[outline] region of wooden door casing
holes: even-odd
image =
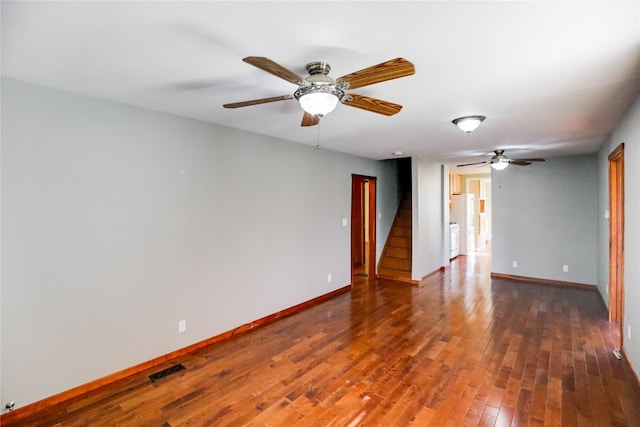
[[[624,143],[621,143],[609,156],[609,206],[610,210],[609,237],[609,321],[620,324],[620,347],[622,347],[624,335],[623,327],[624,309],[624,194]]]

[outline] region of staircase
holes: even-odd
[[[411,194],[409,192],[404,198],[399,207],[384,248],[378,267],[378,276],[382,278],[388,278],[405,281],[411,281],[412,258],[412,217]]]

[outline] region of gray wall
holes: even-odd
[[[381,251],[397,206],[395,162],[379,162],[108,102],[81,97],[10,80],[2,80],[2,209],[1,402],[15,400],[18,407],[189,345],[350,284],[350,233],[341,218],[350,218],[351,173],[378,177],[380,221],[377,254]],[[187,331],[179,334],[177,328],[180,319],[187,319]]]
[[[377,180],[377,193],[376,197],[378,218],[377,220],[376,239],[376,260],[379,260],[383,250],[389,233],[395,219],[396,212],[403,196],[398,174],[398,160],[394,159],[379,161],[379,166],[381,169],[381,174],[385,179]]]
[[[595,285],[597,280],[597,172],[595,155],[555,158],[525,167],[511,166],[502,171],[492,171],[492,229],[493,233],[492,250],[492,271],[498,273]],[[568,265],[569,271],[563,273],[563,265]],[[518,267],[513,269],[513,261],[518,261]]]
[[[422,159],[412,158],[412,276],[412,280],[419,280],[443,266],[445,245],[443,245],[443,233],[448,229],[444,225],[449,223],[443,213],[443,204],[446,200],[443,196],[445,188],[443,183],[449,179],[443,179],[442,165]]]
[[[598,153],[598,280],[598,287],[608,305],[609,268],[608,264],[609,248],[609,221],[604,218],[604,212],[609,209],[608,200],[608,155],[621,143],[625,142],[625,192],[624,275],[624,345],[625,351],[636,373],[640,375],[640,311],[637,306],[640,302],[640,226],[640,158],[640,95],[631,106]],[[627,336],[629,327],[631,331],[631,337]]]

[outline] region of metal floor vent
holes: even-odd
[[[156,381],[174,373],[187,369],[184,365],[180,364],[177,364],[155,373],[151,375],[149,375],[149,379],[153,382],[157,382]]]

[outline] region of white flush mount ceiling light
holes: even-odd
[[[334,110],[340,100],[345,97],[344,89],[344,85],[335,82],[328,74],[331,68],[326,62],[312,62],[306,66],[310,75],[305,79],[308,84],[300,87],[294,94],[295,99],[298,100],[301,106],[305,111],[314,116],[322,117]]]
[[[469,135],[473,131],[478,128],[481,123],[485,120],[486,116],[476,115],[471,116],[466,116],[457,118],[452,121],[457,127]]]

